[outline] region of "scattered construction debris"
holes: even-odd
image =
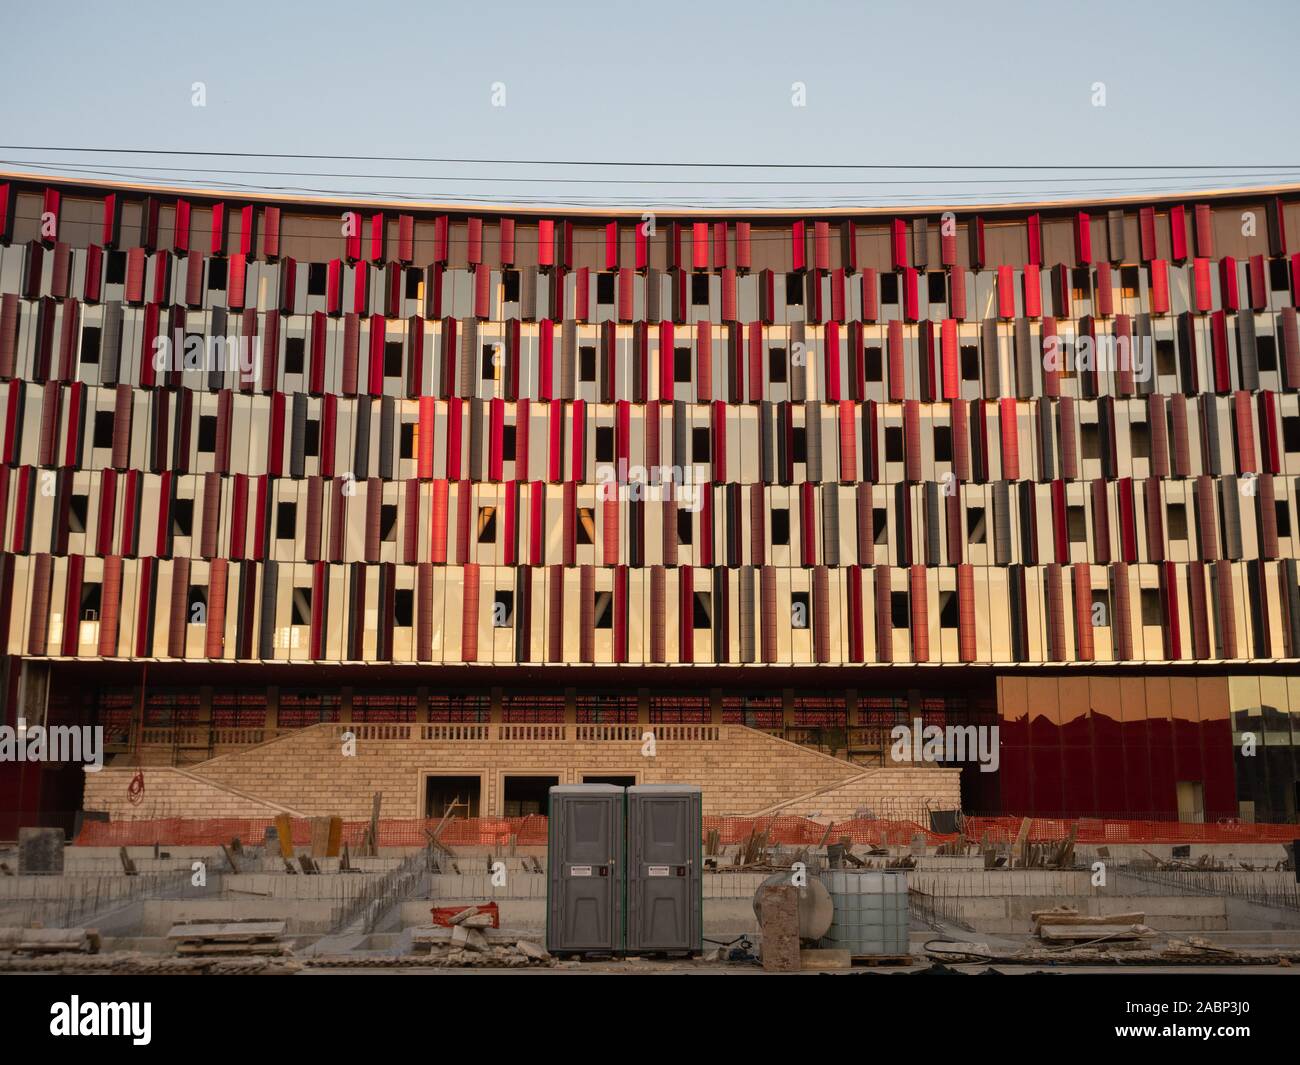
[[[0,927],[0,954],[9,954],[21,956],[36,956],[69,953],[96,954],[100,951],[101,941],[99,932],[92,928],[34,928]]]
[[[496,902],[473,905],[465,908],[457,907],[432,907],[432,918],[435,926],[448,927],[459,925],[474,928],[500,928],[499,906]]]
[[[281,857],[287,861],[293,858],[295,853],[292,837],[292,820],[289,814],[281,814],[276,817],[274,823],[276,836],[279,842]]]
[[[505,940],[490,939],[483,929],[489,926],[467,927],[468,923],[487,914],[472,914],[452,926],[449,936],[445,925],[412,930],[412,949],[424,965],[455,967],[498,967],[513,968],[531,965],[554,966],[557,960],[539,943],[524,937]]]
[[[166,938],[175,945],[176,954],[200,956],[244,954],[253,955],[280,955],[288,952],[281,939],[287,926],[284,921],[255,920],[222,923],[198,922],[174,925]]]

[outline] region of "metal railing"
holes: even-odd
[[[1217,870],[1187,869],[1189,870],[1135,868],[1130,865],[1117,870],[1123,874],[1146,883],[1172,889],[1181,894],[1232,898],[1261,905],[1300,912],[1300,885],[1285,882],[1287,878],[1294,878],[1293,872]],[[1269,878],[1275,879],[1278,883],[1271,883]]]

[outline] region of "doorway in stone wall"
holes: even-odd
[[[560,782],[559,775],[505,775],[502,782],[503,805],[502,810],[504,817],[514,817],[536,815],[547,815],[549,811],[549,789]]]
[[[429,819],[440,819],[446,816],[458,818],[474,818],[480,815],[482,782],[480,776],[448,775],[426,775],[424,783],[424,818]]]

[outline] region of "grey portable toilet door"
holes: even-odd
[[[632,951],[698,951],[701,947],[700,791],[696,789],[646,786],[628,788],[628,949]]]
[[[549,860],[560,864],[553,872],[552,920],[550,949],[561,951],[618,951],[623,947],[623,791],[609,786],[602,795],[556,794],[563,789],[552,789],[551,817],[559,816],[558,854],[553,852]]]

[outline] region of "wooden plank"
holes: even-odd
[[[1023,817],[1012,849],[1011,857],[1013,866],[1023,864],[1025,849],[1031,825],[1031,819]]]
[[[313,816],[310,820],[310,857],[315,858],[325,857],[328,849],[330,828],[330,818],[326,816]]]
[[[282,858],[289,859],[294,858],[294,850],[292,838],[292,821],[289,814],[280,814],[275,819],[275,826],[280,847]]]
[[[1087,941],[1101,939],[1128,940],[1152,937],[1156,934],[1152,929],[1140,924],[1122,924],[1116,923],[1081,926],[1055,925],[1041,926],[1038,931],[1039,938],[1048,941]]]
[[[372,799],[372,811],[367,834],[367,854],[371,857],[378,857],[378,828],[380,812],[382,801],[382,792],[375,792]]]

